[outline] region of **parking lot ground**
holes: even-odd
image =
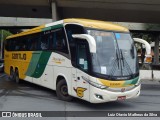
[[[94,104],[78,99],[75,98],[74,100],[70,102],[66,102],[58,99],[55,91],[24,81],[19,84],[17,84],[14,82],[8,79],[9,78],[5,74],[1,74],[0,77],[0,111],[160,111],[160,85],[158,84],[142,84],[141,94],[140,94],[139,98],[122,101],[108,102],[109,103]],[[57,118],[60,119],[64,119],[62,118]],[[69,119],[73,119],[71,118],[66,118]]]

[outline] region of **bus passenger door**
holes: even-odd
[[[88,68],[88,58],[89,58],[87,53],[89,52],[89,49],[87,41],[83,40],[78,40],[77,43],[77,58],[76,56],[77,60],[76,58],[77,65],[76,76],[76,88],[74,88],[74,90],[79,98],[86,100],[90,101],[89,100],[89,84],[82,78],[84,77],[88,79],[88,74],[87,74],[89,69]]]

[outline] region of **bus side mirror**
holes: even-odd
[[[151,48],[150,44],[145,40],[138,38],[134,38],[133,37],[134,41],[141,43],[145,45],[146,53],[144,62],[147,63],[151,63],[152,61]]]
[[[145,55],[145,61],[144,59],[145,63],[151,63],[152,61],[152,56],[150,55]]]
[[[89,48],[91,53],[96,53],[96,42],[94,38],[90,35],[86,34],[73,34],[72,36],[73,38],[77,38],[87,40],[87,41],[89,44]]]

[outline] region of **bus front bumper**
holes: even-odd
[[[91,86],[90,87],[90,102],[93,103],[102,103],[111,101],[122,100],[134,98],[138,97],[140,95],[140,91],[141,85],[137,86],[130,90],[129,91],[119,92],[108,91],[107,89],[101,89]],[[119,99],[119,98],[123,98],[124,99]]]

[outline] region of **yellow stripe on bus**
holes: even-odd
[[[12,35],[8,37],[7,38],[7,39],[12,38],[18,37],[21,36],[30,34],[37,33],[42,31],[42,28],[45,28],[45,25],[43,25],[29,30],[27,31],[22,32],[18,34]]]
[[[114,31],[128,32],[130,31],[126,28],[116,24],[114,24],[110,22],[100,21],[96,20],[84,19],[78,19],[75,18],[71,19],[64,19],[64,23],[76,23],[81,24],[86,27],[91,28],[98,29],[107,30],[111,31],[109,30]]]
[[[123,86],[125,82],[126,81],[113,81],[101,79],[98,79],[102,84],[109,87],[116,88],[125,87]]]

